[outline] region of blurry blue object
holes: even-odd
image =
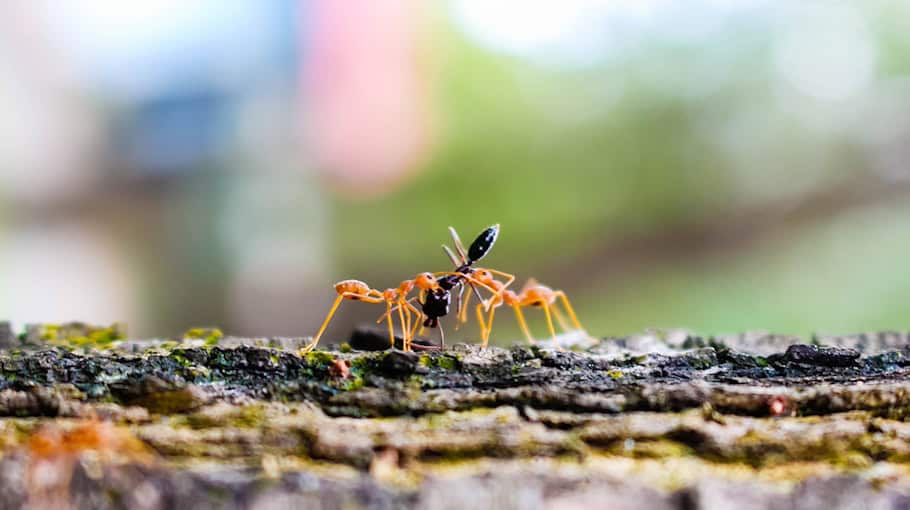
[[[147,175],[162,176],[181,174],[200,168],[215,157],[230,139],[226,136],[229,124],[230,98],[213,88],[201,88],[197,90],[180,90],[150,98],[136,105],[136,110],[121,128],[119,153],[123,154],[134,171]]]
[[[285,93],[294,87],[281,86],[292,82],[298,74],[301,9],[305,8],[304,3],[293,0],[270,0],[223,3],[219,0],[162,0],[154,2],[125,2],[102,0],[98,2],[56,3],[46,12],[59,46],[66,53],[84,87],[120,112],[116,135],[118,152],[135,173],[159,175],[174,175],[198,169],[213,158],[231,142],[235,107],[248,98],[264,91]]]

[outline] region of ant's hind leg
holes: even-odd
[[[321,327],[312,341],[308,344],[300,349],[300,354],[306,354],[315,348],[318,342],[338,308],[342,300],[346,299],[355,298],[361,301],[374,304],[386,301],[379,297],[371,297],[371,293],[364,294],[360,294],[353,292],[344,292],[338,295]]]
[[[300,349],[300,353],[303,354],[310,352],[317,344],[340,304],[344,298],[344,294],[338,294],[323,323],[311,342]]]

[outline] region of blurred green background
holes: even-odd
[[[910,217],[910,5],[900,2],[640,1],[485,2],[477,0],[377,2],[359,6],[329,1],[51,2],[18,3],[0,23],[0,316],[16,321],[128,321],[135,336],[167,336],[195,325],[220,325],[233,334],[305,336],[314,333],[334,297],[333,282],[354,277],[383,290],[421,271],[450,267],[439,245],[448,241],[446,226],[455,226],[467,241],[492,222],[503,224],[499,242],[483,264],[568,291],[586,328],[596,336],[619,335],[653,327],[684,327],[708,334],[757,328],[798,334],[908,328]],[[375,305],[344,303],[326,338],[336,340],[383,310]],[[519,336],[511,312],[500,313],[492,341],[506,344]],[[534,331],[543,336],[543,320],[531,311]],[[456,334],[467,341],[477,337],[473,326]]]

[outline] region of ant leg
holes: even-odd
[[[492,306],[490,309],[489,315],[486,326],[487,325],[486,334],[483,340],[483,347],[487,349],[490,334],[492,329],[492,325],[496,308],[496,306]]]
[[[392,315],[391,302],[386,300],[386,308],[387,310],[385,315],[387,320],[389,336],[390,340],[390,348],[394,349],[394,331],[392,321]]]
[[[551,336],[551,338],[555,338],[556,335],[552,319],[549,305],[546,303],[544,303],[543,306],[548,326]]]
[[[404,311],[400,305],[396,308],[398,308],[398,313],[402,332],[403,342],[403,348],[406,352],[408,349],[408,334],[410,323],[410,312],[411,311],[407,310],[407,324],[405,318],[405,309]],[[392,347],[394,348],[394,341],[393,339]]]
[[[521,305],[512,305],[514,310],[521,329],[526,338],[531,345],[535,344],[535,340],[531,334],[529,329],[524,318],[523,314],[520,309]]]
[[[559,325],[563,332],[567,332],[571,331],[566,322],[563,314],[557,306],[553,306],[551,310]]]
[[[438,327],[440,334],[440,349],[443,350],[445,349],[445,337],[443,328],[442,323],[440,320],[438,323]]]
[[[478,304],[475,309],[478,322],[481,331],[481,335],[482,343],[485,347],[487,341],[487,337],[486,326],[483,314],[482,305]]]
[[[474,295],[478,298],[476,299],[483,301],[483,299],[476,287],[471,283],[469,281],[468,285],[470,286],[473,295]]]
[[[408,329],[408,336],[407,343],[409,350],[410,348],[417,330],[418,325],[421,324],[422,312],[414,306],[409,301],[404,303],[407,305]],[[412,317],[417,317],[413,322],[413,327],[412,324]]]
[[[461,315],[459,317],[459,321],[463,323],[467,321],[467,312],[470,302],[471,297],[472,293],[468,293],[464,300],[464,304]]]
[[[556,293],[560,298],[572,322],[576,328],[582,331],[585,331],[578,319],[564,291],[557,291]]]
[[[385,320],[388,314],[388,312],[386,312],[381,315],[376,321],[377,325],[378,324]],[[400,301],[396,306],[392,307],[392,311],[397,311],[398,307],[401,306]],[[407,300],[409,303],[414,301],[418,298],[414,297],[413,297]]]
[[[340,304],[344,298],[344,294],[338,294],[323,323],[311,342],[300,349],[301,355],[310,352],[318,343],[318,342]]]
[[[300,349],[301,354],[305,354],[315,348],[318,342],[336,311],[343,299],[356,298],[367,303],[380,303],[385,300],[381,298],[374,298],[370,297],[370,293],[364,294],[360,294],[352,292],[345,292],[338,295],[331,308],[326,318],[312,341],[308,344]]]
[[[394,311],[391,301],[386,301],[383,299],[385,302],[385,313],[381,315],[376,320],[376,325],[383,321],[389,322],[389,348],[394,350],[395,346],[395,331],[392,326],[392,312]],[[401,314],[401,310],[399,310],[399,315]]]
[[[454,275],[459,276],[466,280],[470,286],[472,291],[478,299],[483,300],[482,296],[479,293],[475,285],[481,286],[496,295],[496,291],[487,285],[482,283],[463,273],[455,272],[437,272],[432,274],[435,276],[450,275]]]
[[[456,332],[459,328],[461,322],[457,319],[462,315],[462,311],[465,304],[464,300],[465,288],[463,284],[455,296],[456,302],[456,309],[455,318],[456,316],[455,328]],[[470,296],[470,294],[467,295]]]
[[[485,289],[495,295],[499,294],[499,291],[480,281],[470,276],[463,273],[453,272],[435,272],[433,276],[450,275],[455,275],[459,276],[463,278],[471,284],[479,286]]]
[[[507,288],[510,284],[514,282],[515,276],[511,274],[496,270],[487,268],[487,270],[496,275],[506,278],[506,280],[503,284],[503,289]]]

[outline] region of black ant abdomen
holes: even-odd
[[[480,260],[488,253],[495,243],[498,237],[500,225],[496,224],[487,228],[482,232],[478,236],[470,246],[467,255],[467,265],[471,265]]]

